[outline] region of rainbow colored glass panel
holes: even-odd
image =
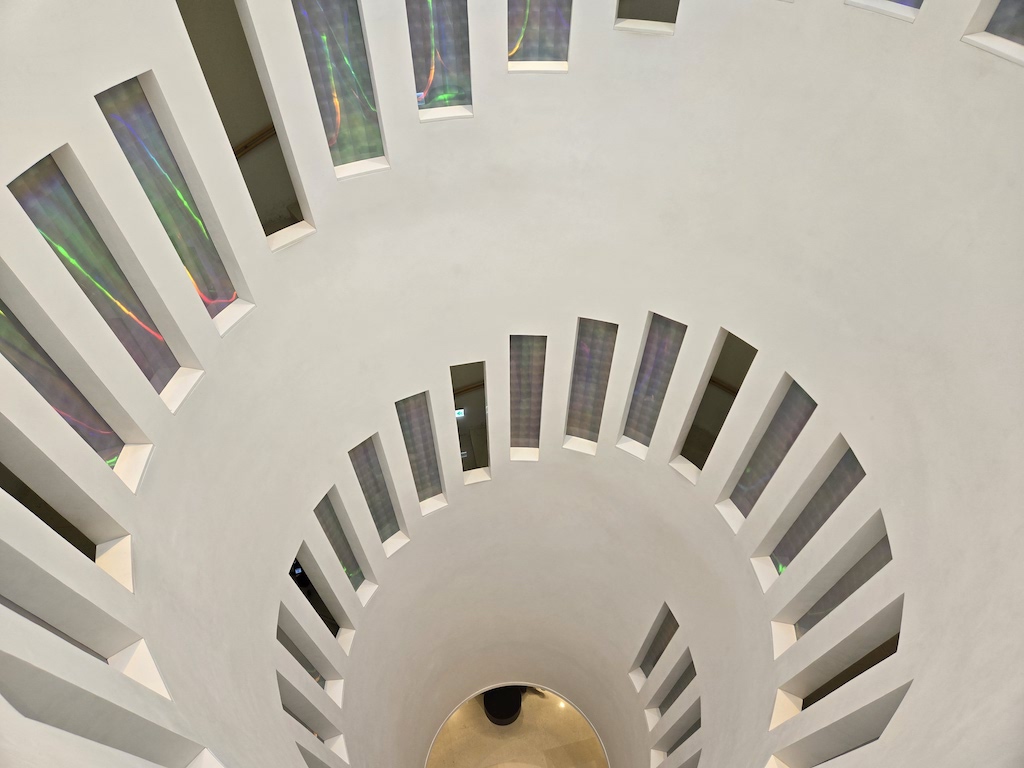
[[[156,390],[161,392],[180,366],[136,293],[123,273],[52,156],[47,156],[12,182],[9,188],[38,230]]]
[[[509,61],[568,61],[572,0],[508,0],[508,27]]]
[[[210,316],[214,317],[237,298],[237,294],[189,189],[142,88],[136,77],[99,94],[96,98],[133,170],[175,248]]]
[[[384,151],[359,9],[357,0],[293,0],[293,6],[334,166],[384,156]]]
[[[33,387],[97,453],[112,468],[125,444],[52,360],[7,307],[0,301],[0,352]]]
[[[405,0],[410,32],[417,100],[420,109],[472,105],[467,0]]]

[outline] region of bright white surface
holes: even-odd
[[[0,98],[6,114],[0,181],[6,183],[53,149],[70,141],[200,359],[205,379],[174,417],[114,344],[86,332],[71,296],[33,272],[33,237],[16,202],[0,199],[1,257],[52,319],[54,354],[82,386],[157,448],[136,497],[6,370],[0,370],[3,456],[41,447],[57,469],[133,534],[136,628],[150,646],[174,703],[126,679],[109,680],[80,662],[89,686],[107,685],[149,717],[168,712],[190,740],[211,749],[228,768],[301,768],[296,743],[331,754],[280,711],[274,633],[291,563],[314,504],[338,483],[381,586],[365,608],[352,593],[351,655],[318,634],[346,680],[341,725],[353,767],[420,765],[439,722],[469,693],[504,679],[531,679],[560,690],[591,717],[615,766],[643,765],[651,748],[644,706],[627,673],[652,618],[667,599],[684,627],[702,683],[702,766],[764,765],[776,748],[911,677],[915,682],[881,742],[843,759],[846,765],[1018,765],[1024,752],[1019,725],[1024,689],[1006,670],[1019,648],[1022,519],[1013,506],[1021,456],[1021,193],[1024,70],[959,42],[975,10],[972,2],[931,3],[917,24],[895,24],[837,3],[684,2],[674,37],[658,40],[613,30],[614,2],[597,0],[573,14],[573,72],[560,78],[508,78],[504,5],[471,4],[475,119],[425,127],[416,111],[404,8],[398,0],[363,4],[391,172],[337,183],[289,3],[249,1],[282,116],[281,125],[317,224],[317,233],[272,256],[172,4],[98,0],[88,4],[8,4],[0,29]],[[859,455],[884,514],[894,553],[892,580],[907,595],[900,650],[885,672],[767,732],[778,683],[771,636],[774,593],[811,576],[792,568],[764,596],[749,562],[770,520],[750,518],[735,535],[713,507],[758,418],[728,424],[695,486],[666,467],[704,364],[721,325],[750,342],[776,378],[787,372],[817,400],[830,440],[841,431]],[[160,85],[258,311],[220,339],[114,145],[90,95],[150,68]],[[449,364],[480,359],[487,360],[494,481],[465,488],[451,418],[435,419],[449,509],[420,516],[400,437],[384,444],[411,541],[388,559],[345,473],[345,452],[370,434],[393,428],[394,401],[429,387],[438,416],[450,400]],[[647,312],[653,310],[689,325],[680,361],[645,463],[616,450],[614,420],[623,410]],[[603,429],[596,456],[561,450],[576,320],[580,315],[621,323]],[[506,459],[508,333],[549,335],[540,462]],[[135,766],[138,761],[3,712],[0,758],[14,765]],[[18,640],[36,663],[78,671],[76,650],[61,655],[29,626]],[[816,457],[808,450],[790,472],[797,478]],[[766,402],[774,386],[748,394]],[[821,547],[841,545],[823,530]]]

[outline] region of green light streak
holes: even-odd
[[[518,39],[514,47],[508,54],[510,59],[519,49],[524,40],[528,24],[529,14],[530,14],[531,0],[526,0],[526,7],[521,31]]]

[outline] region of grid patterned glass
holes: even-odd
[[[383,156],[384,150],[359,8],[358,0],[291,0],[294,10],[319,107],[325,133],[335,166]]]
[[[757,446],[730,497],[743,516],[747,517],[816,408],[816,402],[794,381],[789,388],[760,442]]]
[[[180,366],[143,304],[123,273],[52,156],[47,156],[12,182],[9,188],[39,232],[156,390],[161,392]]]
[[[443,491],[430,412],[428,393],[423,392],[395,403],[419,501],[423,501],[440,495]]]
[[[695,678],[696,674],[694,663],[692,661],[683,671],[678,679],[669,691],[659,706],[660,712],[663,716]]]
[[[580,317],[578,329],[567,418],[566,434],[596,442],[599,434],[618,326],[611,323]]]
[[[337,556],[354,589],[358,588],[365,580],[361,566],[345,534],[334,506],[329,497],[325,496],[314,509],[315,515]]]
[[[544,373],[547,337],[541,336],[512,335],[510,339],[510,447],[539,448]]]
[[[142,88],[136,77],[99,94],[96,98],[119,144],[180,258],[210,317],[214,317],[238,297],[191,193]]]
[[[122,441],[17,319],[5,304],[0,301],[0,352],[33,387],[96,452],[109,466],[113,467],[124,445]]]
[[[350,450],[349,456],[382,543],[400,530],[389,488],[380,462],[374,437],[372,437]]]
[[[844,575],[795,624],[796,635],[798,639],[822,620],[870,579],[886,564],[892,560],[889,538],[885,536]]]
[[[987,32],[1020,44],[1024,44],[1024,0],[1001,0],[994,13],[986,29]]]
[[[699,469],[703,469],[756,354],[757,350],[742,340],[730,333],[725,340],[709,382],[699,405],[692,424],[679,453]]]
[[[672,640],[679,626],[671,611],[668,611],[658,627],[641,662],[640,667],[645,676],[649,676]]]
[[[687,326],[654,313],[652,317],[635,383],[623,435],[649,447],[685,333]]]
[[[420,109],[472,105],[467,0],[405,0],[409,26],[417,101]]]
[[[510,61],[568,61],[572,0],[508,0],[508,40]]]
[[[811,499],[771,554],[772,561],[781,575],[792,561],[806,545],[865,476],[864,471],[852,450],[848,449],[818,490]]]

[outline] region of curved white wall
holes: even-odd
[[[420,766],[443,718],[466,696],[494,682],[525,678],[563,692],[593,721],[615,768],[647,764],[650,746],[643,705],[627,674],[660,605],[670,603],[697,665],[702,704],[703,768],[764,765],[780,742],[767,729],[776,688],[769,604],[750,568],[751,536],[734,535],[714,508],[716,488],[684,480],[666,464],[715,336],[723,326],[761,350],[723,439],[734,460],[780,376],[788,371],[817,401],[821,449],[841,431],[867,471],[870,499],[882,507],[894,554],[888,579],[906,598],[899,654],[864,694],[915,681],[882,740],[838,765],[1018,765],[1024,754],[1019,720],[1024,688],[1014,663],[1020,643],[1021,524],[1013,491],[1021,455],[1020,356],[1024,69],[960,42],[975,4],[928,0],[913,25],[833,1],[685,0],[675,37],[657,38],[612,31],[613,1],[576,2],[568,76],[506,75],[504,4],[470,0],[475,117],[426,125],[417,120],[403,3],[366,3],[364,17],[391,170],[341,182],[334,177],[290,5],[276,0],[248,1],[279,119],[316,234],[270,254],[173,4],[98,0],[52,8],[21,2],[0,12],[3,183],[69,142],[207,374],[173,417],[67,281],[52,282],[47,253],[11,195],[0,195],[0,258],[23,286],[2,286],[41,305],[65,364],[156,446],[137,497],[130,494],[5,365],[0,367],[5,459],[33,443],[60,470],[132,532],[136,617],[174,702],[165,707],[140,696],[140,712],[159,715],[230,768],[302,765],[275,682],[276,620],[290,565],[322,495],[337,484],[381,587],[365,607],[346,597],[357,632],[344,671],[343,729],[352,766]],[[213,329],[91,97],[94,93],[152,69],[257,307],[222,339]],[[614,447],[648,310],[690,326],[652,449],[644,463]],[[619,335],[598,454],[592,458],[560,448],[577,316],[617,322]],[[508,334],[549,336],[540,462],[508,462]],[[493,481],[463,487],[449,405],[448,365],[487,360]],[[426,388],[431,391],[450,506],[421,517],[392,403]],[[0,762],[15,765],[134,766],[141,761],[5,712],[0,713]],[[380,431],[412,541],[386,559],[361,499],[346,451]],[[705,473],[721,477],[731,457],[722,454]]]

